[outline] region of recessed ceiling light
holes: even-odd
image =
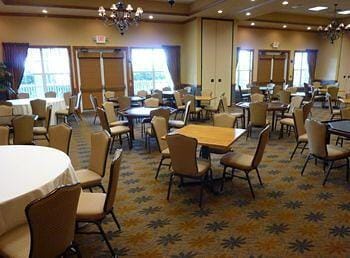
[[[255,23],[253,22],[249,25],[254,26],[255,26]]]
[[[250,16],[252,14],[250,12],[246,12],[246,16]]]
[[[48,12],[45,8],[44,10],[43,8],[42,13],[47,14]]]
[[[308,25],[307,30],[311,30],[313,28],[309,26]]]
[[[338,14],[345,15],[346,15],[350,14],[350,10],[344,10],[342,11],[338,11]]]
[[[283,25],[283,28],[287,28],[287,25]]]
[[[154,17],[155,16],[151,15],[150,14],[149,19],[153,20],[151,19],[154,19]]]
[[[290,3],[288,1],[284,1],[283,0],[282,5],[288,5]]]
[[[217,12],[220,14],[224,13],[223,12],[223,10],[218,10]]]
[[[328,7],[324,6],[318,6],[310,8],[307,10],[314,11],[320,11],[328,9]]]
[[[255,0],[251,0],[251,2],[255,2]]]

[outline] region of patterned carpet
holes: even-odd
[[[295,143],[294,134],[278,141],[278,133],[273,133],[259,171],[265,186],[259,186],[255,173],[251,174],[257,200],[252,199],[247,182],[236,178],[231,182],[226,181],[224,193],[217,195],[205,191],[202,210],[198,208],[199,187],[173,187],[170,203],[166,199],[169,170],[164,167],[158,180],[153,179],[160,157],[154,143],[152,154],[145,150],[143,141],[140,137],[138,128],[133,150],[129,151],[126,142],[123,147],[124,153],[115,209],[123,230],[119,232],[110,217],[104,225],[110,240],[119,256],[134,257],[279,257],[350,257],[350,212],[349,185],[345,179],[345,168],[334,170],[326,186],[322,186],[323,175],[322,164],[316,166],[312,161],[302,177],[300,173],[306,154],[297,153],[293,161],[288,161]],[[92,126],[92,117],[85,113],[83,122],[78,125],[73,123],[74,128],[71,151],[71,158],[76,169],[87,166],[89,158],[89,150],[90,132],[100,130],[100,125]],[[78,235],[77,240],[84,257],[111,257],[100,235]],[[254,152],[257,141],[257,132],[247,142],[244,136],[234,146],[235,151],[250,153]],[[212,156],[212,164],[215,176],[221,176],[222,168],[219,163],[220,156]],[[315,108],[312,113],[314,118],[325,120],[329,117],[326,109]],[[87,230],[96,230],[95,226],[86,226]]]

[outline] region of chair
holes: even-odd
[[[334,145],[327,144],[327,126],[324,124],[313,120],[307,119],[305,123],[305,126],[308,137],[309,143],[309,153],[307,157],[300,175],[304,175],[303,174],[308,163],[312,158],[319,159],[324,161],[324,171],[326,175],[322,184],[325,185],[331,171],[333,167],[335,161],[345,159],[346,161],[347,171],[346,178],[349,182],[349,161],[350,151],[344,148],[339,147]],[[326,164],[329,164],[327,171],[326,170]]]
[[[75,106],[74,111],[76,116],[81,120],[82,120],[81,113],[81,109],[82,93],[80,92],[78,92]]]
[[[51,120],[52,108],[52,106],[50,105],[46,108],[45,125],[45,126],[34,127],[33,130],[34,136],[45,136],[45,137],[49,142],[48,133],[49,129]]]
[[[348,108],[343,108],[340,110],[341,114],[341,119],[344,120],[350,120],[350,107],[346,107]],[[338,136],[336,142],[336,144],[337,146],[339,142],[340,144],[341,148],[343,145],[344,140],[348,140],[350,139],[340,136]]]
[[[156,90],[152,93],[151,97],[154,98],[158,99],[159,100],[159,104],[162,105],[163,103],[163,96],[161,91],[157,90]]]
[[[56,92],[52,91],[47,92],[45,94],[45,98],[56,98],[57,96]]]
[[[13,106],[1,105],[0,106],[0,117],[3,116],[12,116],[13,114]]]
[[[195,97],[196,96],[190,95],[185,95],[184,98],[184,103],[186,103],[190,101],[191,102],[190,107],[190,114],[193,115],[191,116],[196,115],[198,120],[199,118],[200,120],[201,116],[202,108],[198,107],[196,107],[195,102],[196,104]]]
[[[70,144],[72,133],[72,128],[66,124],[65,123],[61,123],[61,124],[53,126],[50,127],[48,131],[49,133],[49,146],[53,148],[57,149],[69,155]]]
[[[9,127],[5,126],[0,126],[0,145],[9,145],[9,137],[10,131]]]
[[[17,99],[28,99],[30,97],[29,93],[18,93],[17,95]]]
[[[64,123],[68,123],[68,119],[69,117],[73,117],[74,118],[76,122],[78,122],[77,115],[75,111],[75,105],[77,101],[77,97],[76,95],[69,97],[69,105],[68,109],[58,110],[55,113],[56,119],[56,123],[59,124],[59,118],[63,118]]]
[[[252,170],[256,171],[259,181],[260,185],[263,185],[259,172],[258,167],[261,162],[267,144],[269,139],[270,125],[267,125],[259,135],[259,141],[256,149],[254,155],[250,155],[239,152],[228,153],[221,158],[220,163],[224,166],[222,183],[221,187],[221,191],[223,191],[224,184],[226,179],[226,171],[228,167],[232,169],[231,173],[232,177],[237,177],[248,181],[249,187],[254,200],[255,196],[253,189],[250,179],[249,174]],[[243,177],[235,175],[235,169],[245,172],[246,177]]]
[[[111,215],[118,228],[119,231],[122,230],[113,210],[114,205],[116,198],[116,196],[118,185],[120,169],[122,154],[122,150],[117,150],[114,155],[110,169],[110,172],[107,193],[95,193],[81,192],[78,205],[76,219],[76,223],[90,223],[94,224],[98,227],[99,231],[107,245],[113,257],[115,257],[115,253],[102,226],[104,220],[106,219],[107,215]],[[85,232],[75,231],[79,234],[84,234]],[[85,233],[88,234],[92,232]]]
[[[252,128],[254,127],[261,128],[265,128],[269,122],[266,118],[267,118],[267,114],[268,104],[263,102],[259,102],[255,103],[250,103],[249,107],[250,117],[250,122],[249,120],[247,131],[248,131],[247,135],[247,139],[250,135],[251,137]]]
[[[22,115],[24,116],[17,117],[12,121],[13,127],[13,144],[18,145],[33,145],[33,134],[34,120],[32,116],[30,115]]]
[[[6,106],[13,107],[13,104],[11,102],[5,101],[1,101],[0,99],[0,106]]]
[[[152,110],[150,113],[150,120],[152,120],[154,116],[162,117],[166,120],[167,130],[168,132],[168,124],[170,116],[170,110],[168,109],[158,108],[160,109]],[[150,128],[145,129],[145,147],[149,149],[150,152],[150,138],[156,137],[152,129],[152,127],[148,127]]]
[[[282,90],[279,93],[279,102],[281,102],[283,104],[290,104],[291,102],[291,92]]]
[[[332,99],[331,95],[327,94],[327,99],[329,108],[330,116],[330,120],[332,120],[336,117],[340,118],[341,116],[341,111],[339,110],[334,110],[333,107],[332,103]]]
[[[230,112],[230,114],[236,117],[236,123],[238,123],[238,119],[242,120],[241,121],[242,126],[244,129],[245,125],[245,117],[243,113],[241,112]],[[229,110],[227,98],[226,96],[223,96],[221,97],[222,101],[223,110],[225,113],[229,113]]]
[[[69,100],[72,95],[72,93],[70,92],[66,92],[64,93],[63,94],[63,99],[64,97],[65,104],[68,109],[69,106]]]
[[[289,87],[285,89],[286,91],[291,93],[292,94],[296,94],[298,90],[298,88],[296,87]]]
[[[129,109],[131,106],[131,98],[126,96],[121,96],[117,98],[117,99],[119,106],[119,110],[121,111]]]
[[[277,121],[280,120],[280,123],[286,125],[288,130],[288,126],[293,126],[293,113],[295,108],[300,108],[303,102],[303,97],[299,96],[294,96],[296,97],[292,97],[291,102],[290,104],[287,112],[281,114],[277,114],[276,119],[275,128],[276,130],[277,125]]]
[[[152,98],[145,99],[144,104],[145,107],[154,108],[159,107],[159,99],[157,98],[150,97]]]
[[[154,116],[152,119],[151,123],[153,132],[154,132],[157,143],[158,149],[161,154],[161,159],[156,172],[155,179],[157,179],[160,171],[161,166],[167,165],[170,169],[171,165],[171,161],[169,164],[163,164],[163,160],[170,159],[170,155],[168,147],[166,140],[163,140],[162,137],[167,135],[168,130],[167,132],[168,127],[166,119],[163,117]]]
[[[300,145],[303,144],[301,154],[304,151],[308,143],[308,137],[306,133],[305,127],[304,125],[305,121],[303,109],[299,108],[295,108],[293,113],[293,117],[295,134],[296,141],[297,143],[291,155],[290,160],[292,160],[294,156],[297,149],[300,148]]]
[[[102,131],[91,134],[91,146],[90,159],[88,168],[84,169],[76,170],[76,174],[79,181],[83,189],[88,188],[92,189],[94,187],[100,187],[104,193],[105,190],[102,184],[102,180],[105,175],[106,164],[107,162],[109,149],[111,141],[111,138],[108,132],[104,131]]]
[[[335,86],[328,86],[327,89],[327,95],[330,100],[331,100],[330,102],[332,103],[333,100],[335,106],[338,106],[338,97],[339,87]]]
[[[106,91],[104,94],[104,96],[107,101],[112,98],[115,98],[115,92],[111,91]]]
[[[257,93],[253,93],[251,96],[251,103],[265,102],[264,101],[265,96],[263,94]]]
[[[66,255],[73,250],[80,256],[79,250],[77,246],[74,242],[74,236],[77,206],[78,206],[79,195],[81,191],[79,184],[64,186],[53,191],[43,198],[35,200],[26,206],[25,212],[28,224],[20,226],[1,236],[0,241],[0,257],[28,257],[32,258],[39,257],[60,257]]]
[[[96,122],[97,114],[98,101],[96,97],[91,94],[90,93],[89,97],[93,110],[95,114],[94,115],[94,119],[93,124],[97,123]]]
[[[114,107],[114,103],[112,102],[106,102],[102,105],[106,115],[108,124],[110,127],[119,126],[124,126],[128,125],[128,121],[124,120],[118,120],[116,115]]]
[[[244,101],[249,102],[250,99],[250,95],[252,94],[248,93],[243,93],[242,88],[239,84],[238,86],[240,99],[240,101]]]
[[[250,91],[251,95],[256,94],[261,94],[260,87],[258,86],[252,86],[251,88],[250,86]]]
[[[110,147],[110,151],[112,154],[113,147],[115,140],[116,137],[118,137],[120,142],[121,147],[122,145],[122,136],[125,134],[127,138],[129,145],[130,150],[132,147],[132,142],[130,134],[130,128],[126,126],[122,125],[119,125],[111,127],[108,122],[106,112],[101,108],[97,108],[97,112],[99,117],[102,128],[102,129],[107,131],[112,137],[112,143]]]
[[[181,178],[181,182],[185,178],[189,178],[199,180],[201,185],[200,192],[199,207],[202,207],[202,202],[203,190],[204,186],[208,179],[208,177],[212,178],[211,164],[209,160],[196,159],[197,141],[195,138],[191,138],[183,135],[177,134],[167,136],[167,141],[169,149],[172,166],[172,171],[170,175],[169,185],[168,189],[167,198],[168,201],[170,197],[171,188],[173,183],[174,176],[177,176]]]
[[[30,103],[33,115],[37,115],[38,117],[37,121],[35,122],[41,122],[41,124],[45,121],[46,117],[46,100],[40,99],[34,99],[36,100],[31,100]]]
[[[273,87],[272,95],[270,96],[270,100],[278,100],[279,98],[279,94],[282,90],[283,92],[283,86],[281,85],[275,85],[274,89]]]
[[[144,90],[141,90],[137,92],[137,96],[140,97],[146,98],[148,94],[148,92]]]
[[[170,119],[168,124],[170,128],[174,128],[179,129],[187,125],[189,117],[190,111],[190,107],[191,103],[190,101],[186,103],[185,107],[185,111],[183,116],[183,120],[172,120]]]
[[[201,91],[201,96],[210,97],[212,97],[213,93],[211,90],[206,89]],[[200,101],[200,105],[201,107],[205,107],[210,105],[210,101]]]
[[[176,116],[175,114],[175,118],[176,120],[177,113],[180,112],[184,112],[185,110],[185,105],[184,105],[181,97],[181,93],[179,91],[175,91],[174,94],[175,104],[177,111]]]
[[[213,114],[220,113],[220,109],[223,109],[222,98],[220,98],[220,100],[216,102],[215,106],[209,104],[211,103],[208,103],[208,105],[204,106],[204,110],[206,111],[206,116],[207,118],[211,117],[212,119],[213,115]]]

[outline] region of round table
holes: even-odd
[[[31,201],[43,197],[53,190],[62,185],[71,184],[78,182],[75,172],[70,159],[66,154],[58,150],[52,148],[36,146],[29,146],[14,145],[10,146],[0,146],[0,162],[1,166],[0,177],[0,235],[22,224],[26,223],[25,208]]]
[[[14,110],[14,115],[31,115],[32,113],[31,104],[30,106],[30,101],[35,99],[17,99],[13,100],[8,100],[8,102],[12,103]],[[53,106],[52,107],[52,112],[50,124],[52,125],[56,123],[55,119],[55,115],[56,111],[65,109],[67,107],[63,98],[39,98],[45,100],[46,100],[47,107],[49,105]]]

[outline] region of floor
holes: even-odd
[[[345,168],[334,170],[326,186],[322,186],[323,175],[322,164],[316,166],[312,161],[302,177],[300,173],[306,154],[297,153],[292,161],[288,161],[295,144],[294,134],[279,140],[278,133],[273,133],[260,166],[260,171],[264,186],[259,186],[255,173],[251,173],[256,196],[256,201],[252,198],[246,181],[235,178],[232,182],[226,181],[224,193],[217,195],[205,191],[203,208],[199,210],[198,203],[199,191],[198,187],[173,187],[170,202],[166,200],[169,171],[164,166],[157,181],[154,177],[160,156],[154,144],[151,154],[146,151],[138,129],[133,151],[129,151],[126,142],[123,147],[124,151],[115,209],[123,230],[119,232],[110,217],[104,224],[109,238],[119,256],[132,257],[291,257],[350,257],[350,203],[349,194],[350,186],[345,179]],[[79,126],[73,122],[73,136],[70,155],[75,169],[86,167],[89,159],[89,139],[91,131],[101,130],[100,125],[92,125],[92,115],[84,114],[84,120]],[[77,240],[84,257],[110,257],[110,253],[99,235],[78,235]],[[257,142],[257,132],[248,141],[243,136],[234,146],[234,150],[246,153],[253,153]],[[328,119],[328,110],[315,107],[312,112],[314,118],[324,120]],[[212,156],[212,164],[215,175],[220,176],[223,169],[219,163],[220,156]],[[96,231],[95,226],[86,226],[86,230]]]

